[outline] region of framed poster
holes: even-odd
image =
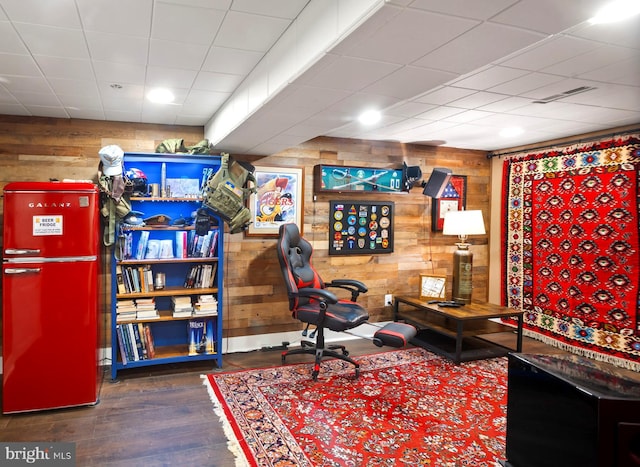
[[[257,193],[251,195],[249,199],[249,210],[251,214],[251,223],[245,232],[246,236],[277,236],[280,225],[287,223],[296,223],[301,233],[303,232],[304,191],[303,187],[304,175],[304,168],[266,167],[256,167],[255,172]]]
[[[400,192],[405,192],[403,178],[403,169],[338,166],[322,165],[316,165],[314,168],[314,190],[316,193],[329,192],[338,192],[343,193],[356,192],[360,193],[367,192],[379,193]]]
[[[393,252],[393,213],[394,203],[388,202],[336,201],[330,201],[329,220],[329,255],[385,254]]]
[[[452,210],[456,211],[466,209],[466,200],[467,176],[452,175],[441,197],[436,199],[432,199],[432,232],[441,232],[443,228],[444,218],[445,213]]]
[[[445,292],[446,278],[445,276],[441,276],[426,274],[420,274],[420,282],[419,299],[445,299]]]

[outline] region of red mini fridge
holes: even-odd
[[[99,211],[99,194],[95,184],[84,182],[15,182],[5,185],[4,193],[2,315],[3,414],[94,404],[98,401],[98,333]]]

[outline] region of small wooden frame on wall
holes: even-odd
[[[420,274],[420,286],[419,299],[445,299],[446,281],[446,277],[442,276],[427,274]]]
[[[441,232],[443,228],[445,213],[452,210],[457,211],[466,209],[467,176],[456,175],[452,175],[441,197],[432,199],[432,232]]]
[[[302,235],[303,229],[304,193],[303,185],[304,179],[304,168],[272,167],[256,167],[255,172],[257,193],[251,194],[249,201],[249,210],[251,214],[251,223],[245,232],[246,236],[263,236],[270,237],[277,236],[280,225],[287,223],[296,223]]]

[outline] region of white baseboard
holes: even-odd
[[[297,347],[303,338],[301,331],[290,331],[292,332],[275,333],[227,338],[223,338],[222,345],[222,350],[223,354],[253,351],[265,348],[281,346],[283,342],[289,342],[288,347]],[[365,323],[347,332],[336,332],[325,330],[325,341],[330,342],[350,340],[359,338],[372,339],[375,332],[389,322],[379,322],[377,323]],[[111,359],[111,348],[101,348],[99,351],[99,359],[100,365],[110,365]],[[0,357],[0,373],[2,373],[2,357]]]

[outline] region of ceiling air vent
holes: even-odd
[[[533,101],[533,103],[540,104],[544,104],[558,100],[566,97],[571,96],[578,94],[596,89],[595,87],[589,86],[582,86],[564,92],[560,94],[557,94]]]

